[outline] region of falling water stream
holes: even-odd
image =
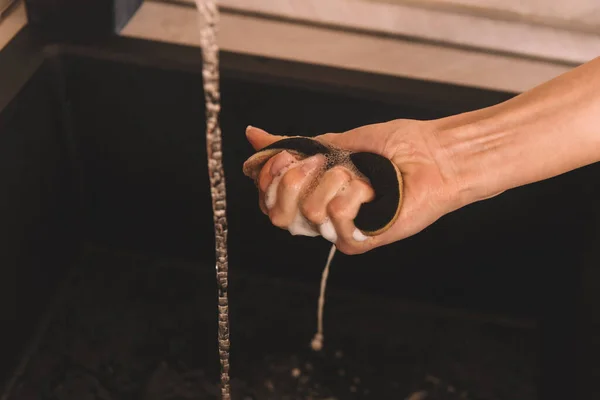
[[[201,18],[200,23],[201,44],[203,60],[202,72],[206,107],[206,141],[209,173],[212,201],[215,236],[217,285],[218,289],[218,346],[221,369],[220,375],[222,400],[231,400],[229,369],[230,334],[229,327],[227,234],[228,228],[226,212],[226,188],[222,157],[222,139],[219,121],[220,105],[219,70],[219,48],[217,42],[219,15],[218,8],[214,0],[196,0],[197,7]]]
[[[228,288],[228,266],[227,233],[228,228],[226,212],[226,189],[225,178],[222,160],[222,137],[219,121],[220,105],[219,68],[219,49],[217,40],[219,13],[215,0],[196,0],[199,16],[201,44],[203,63],[202,71],[206,112],[206,142],[215,234],[216,270],[218,293],[218,346],[221,368],[220,379],[222,400],[230,400],[230,340],[229,317]],[[330,264],[334,255],[336,248],[332,246],[322,278],[320,295],[318,305],[318,329],[311,343],[313,350],[320,351],[323,346],[323,311],[325,300],[325,290]]]

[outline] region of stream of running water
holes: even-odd
[[[226,186],[222,158],[222,138],[219,120],[220,108],[219,63],[219,50],[217,39],[219,16],[218,8],[214,0],[196,0],[197,7],[200,15],[200,30],[203,61],[202,73],[206,108],[206,142],[215,235],[216,271],[218,294],[218,346],[221,369],[220,378],[222,400],[230,400],[230,366],[229,362],[230,352],[229,307],[228,296],[228,257],[227,240],[228,226],[226,212]]]

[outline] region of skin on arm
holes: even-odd
[[[509,189],[546,179],[600,161],[600,57],[550,81],[503,103],[479,110],[431,121],[397,120],[357,128],[343,133],[317,136],[317,140],[352,151],[374,152],[392,160],[402,172],[404,183],[404,202],[398,218],[392,227],[381,235],[358,241],[353,239],[354,226],[353,221],[361,204],[372,200],[375,194],[367,183],[340,166],[328,171],[317,182],[315,172],[324,161],[320,155],[300,161],[285,151],[271,158],[261,170],[258,181],[259,203],[262,211],[269,216],[274,225],[286,228],[299,210],[310,222],[318,225],[329,219],[338,232],[337,248],[347,254],[358,254],[405,238],[419,232],[444,215],[469,204],[495,196]],[[249,126],[246,133],[251,144],[257,150],[283,138]],[[271,183],[280,175],[275,201],[267,205]]]

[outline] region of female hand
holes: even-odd
[[[356,240],[354,220],[362,203],[373,201],[374,193],[370,186],[347,169],[339,166],[328,170],[316,181],[316,172],[324,161],[323,156],[316,156],[300,161],[289,153],[284,151],[269,159],[260,172],[258,178],[259,202],[261,209],[276,226],[287,230],[299,211],[308,221],[318,226],[328,220],[332,222],[337,234],[336,247],[345,254],[357,254],[405,238],[419,232],[445,214],[461,206],[459,186],[450,160],[438,144],[435,121],[396,120],[384,123],[365,126],[342,133],[320,135],[315,140],[348,150],[377,153],[391,160],[401,170],[404,186],[404,196],[402,208],[396,221],[387,231],[378,236],[370,237],[363,241]],[[245,134],[255,150],[259,150],[283,138],[249,126]],[[282,174],[276,190],[275,202],[266,202],[267,192],[275,177]]]
[[[600,161],[600,74],[600,57],[593,60],[527,92],[492,107],[431,121],[399,120],[365,126],[344,133],[321,135],[317,140],[348,150],[377,153],[391,160],[401,171],[404,183],[403,204],[396,222],[383,234],[361,241],[356,239],[353,221],[362,203],[372,200],[374,193],[367,184],[343,168],[337,167],[328,171],[315,184],[314,173],[323,161],[317,156],[298,162],[288,153],[283,152],[270,159],[259,172],[258,183],[261,208],[276,226],[287,228],[299,211],[312,223],[318,225],[331,221],[337,233],[336,246],[345,254],[357,254],[416,234],[444,215],[470,203],[489,198],[510,189],[542,180]],[[282,138],[249,126],[247,136],[256,151]],[[265,193],[278,174],[283,174],[273,201],[265,203]]]

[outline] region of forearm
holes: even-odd
[[[595,162],[600,161],[600,57],[534,89],[497,106],[436,121],[439,128],[437,138],[442,152],[441,157],[446,157],[452,165],[460,186],[461,195],[465,204],[493,196],[506,190],[552,177]]]

